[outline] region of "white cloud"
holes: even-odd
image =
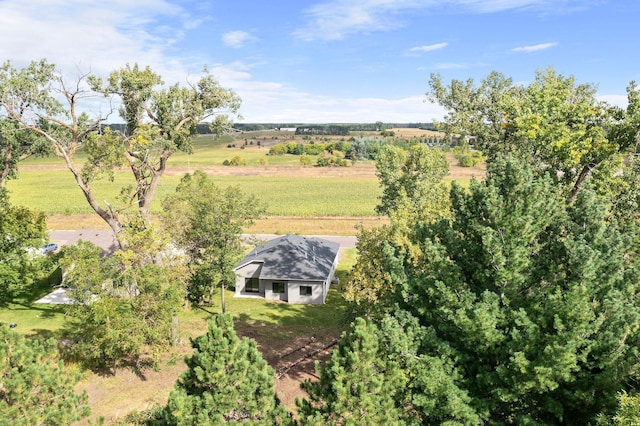
[[[309,23],[304,27],[294,32],[295,37],[308,41],[317,39],[334,40],[341,39],[348,35],[357,33],[389,30],[401,27],[401,23],[395,19],[394,15],[401,11],[421,7],[421,1],[411,0],[336,0],[328,2],[318,3],[304,13],[311,19]]]
[[[404,26],[401,15],[417,9],[427,10],[431,9],[449,11],[462,9],[467,12],[480,14],[500,12],[510,10],[534,10],[559,13],[569,10],[582,8],[589,4],[592,0],[330,0],[315,4],[304,12],[308,20],[307,24],[292,33],[296,37],[306,41],[319,40],[338,40],[354,34],[393,30]]]
[[[394,99],[372,98],[338,98],[314,95],[293,90],[283,86],[270,89],[266,87],[262,90],[253,90],[249,93],[238,92],[246,102],[246,106],[241,112],[245,118],[245,122],[297,122],[320,123],[373,122],[377,121],[406,123],[411,122],[429,122],[442,119],[445,114],[444,109],[438,105],[426,102],[424,96],[417,96]]]
[[[628,99],[627,95],[604,94],[602,95],[597,95],[597,99],[618,107],[625,108],[628,106]]]
[[[239,48],[243,46],[248,41],[256,40],[257,39],[248,32],[237,30],[239,31],[233,31],[225,33],[222,37],[222,41],[227,45],[234,48]]]
[[[134,2],[119,0],[100,2],[81,0],[5,0],[0,3],[0,39],[5,40],[0,46],[0,57],[11,61],[17,66],[23,66],[31,61],[46,58],[57,65],[66,73],[72,73],[79,69],[84,72],[90,71],[102,75],[127,63],[149,65],[166,78],[171,74],[187,74],[179,61],[168,58],[175,44],[183,38],[187,28],[191,28],[203,19],[192,19],[185,10],[165,0],[141,0]]]
[[[548,49],[557,46],[558,43],[554,42],[550,43],[544,43],[533,45],[523,46],[517,47],[512,49],[513,52],[520,52],[529,53]]]
[[[422,53],[429,52],[445,48],[448,44],[449,43],[443,42],[442,43],[438,43],[429,45],[417,46],[410,49],[409,48],[410,52],[417,52]]]

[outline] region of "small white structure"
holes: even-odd
[[[286,301],[290,303],[307,304],[323,304],[325,300],[337,267],[339,244],[331,241],[315,237],[311,238],[293,235],[287,235],[267,242],[264,246],[257,247],[241,260],[234,269],[236,276],[235,297],[262,297],[266,299]]]

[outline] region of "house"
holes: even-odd
[[[294,235],[287,235],[269,241],[265,244],[257,247],[241,260],[233,270],[236,275],[235,297],[261,297],[271,300],[278,300],[301,304],[324,304],[337,266],[339,244],[331,241],[316,237],[312,238]]]

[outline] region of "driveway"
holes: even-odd
[[[82,230],[55,230],[49,231],[50,240],[61,245],[73,245],[79,240],[89,241],[101,248],[106,255],[113,254],[117,248],[117,244],[110,230],[100,230],[84,229]],[[354,236],[337,236],[315,235],[314,237],[323,238],[340,244],[340,249],[354,248],[358,239]],[[260,240],[268,240],[282,236],[274,234],[242,234],[245,239],[254,238]]]

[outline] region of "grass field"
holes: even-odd
[[[246,194],[253,194],[266,205],[266,214],[277,216],[367,216],[374,215],[374,210],[380,190],[376,178],[333,177],[329,178],[316,177],[240,176],[217,176],[214,181],[221,186],[235,185]],[[85,214],[93,213],[69,172],[65,170],[50,170],[48,171],[22,171],[18,180],[9,181],[7,186],[13,203],[26,206],[50,214]],[[104,179],[95,183],[95,193],[98,200],[109,200],[114,206],[120,188],[132,183],[127,173],[117,174],[114,183]],[[181,177],[174,175],[167,175],[162,178],[151,213],[159,213],[161,206],[159,202],[175,189]]]

